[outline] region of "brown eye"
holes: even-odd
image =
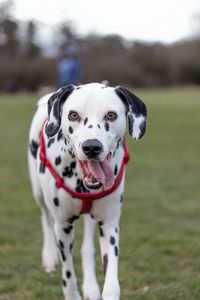
[[[78,113],[74,111],[70,111],[68,117],[69,120],[72,121],[80,121],[81,119]]]
[[[104,119],[107,121],[115,121],[116,120],[118,116],[117,113],[110,111],[112,112],[108,112]]]

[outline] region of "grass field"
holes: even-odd
[[[137,94],[147,103],[149,113],[147,134],[140,142],[133,142],[128,138],[129,147],[132,159],[128,166],[126,185],[126,194],[121,222],[120,279],[122,293],[121,300],[200,300],[200,126],[200,89],[194,88],[177,89],[138,90]],[[39,211],[32,197],[27,173],[26,152],[28,129],[35,103],[37,99],[36,95],[19,95],[14,97],[0,96],[0,128],[1,134],[0,177],[0,300],[54,300],[63,299],[60,281],[60,269],[52,279],[42,272],[40,253],[42,241],[41,236]],[[75,262],[79,283],[81,285],[80,257],[79,252],[81,241],[81,219],[77,224],[77,234],[75,244]],[[102,287],[103,277],[99,258],[97,259],[99,278]]]

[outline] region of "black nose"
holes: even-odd
[[[96,139],[90,139],[85,141],[84,141],[82,145],[83,152],[85,153],[87,157],[92,159],[93,158],[97,158],[102,151],[103,151],[103,147],[101,143],[101,142]]]

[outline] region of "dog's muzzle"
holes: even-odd
[[[85,160],[79,160],[78,158],[79,165],[83,174],[85,186],[89,189],[98,189],[102,187],[104,191],[109,189],[113,186],[114,182],[114,175],[113,170],[110,164],[110,160],[112,155],[110,152],[107,156],[105,160],[100,160],[100,155],[103,151],[103,146],[101,142],[99,140],[95,139],[88,139],[82,143],[82,149],[87,159]]]

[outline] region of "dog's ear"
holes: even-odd
[[[135,95],[131,92],[125,88],[120,86],[115,87],[115,91],[127,108],[127,112],[128,124],[129,134],[136,140],[141,138],[144,134],[146,130],[146,126],[147,110],[145,104]]]
[[[45,127],[45,131],[48,137],[51,137],[55,135],[58,131],[60,127],[61,123],[61,115],[62,107],[64,103],[75,88],[75,86],[73,85],[68,85],[61,88],[57,91],[49,98],[48,103],[48,119],[47,123]]]

